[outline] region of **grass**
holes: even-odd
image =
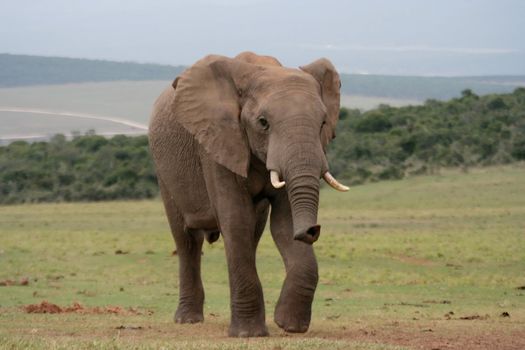
[[[242,349],[394,349],[427,345],[427,340],[493,335],[517,342],[516,333],[525,329],[525,292],[516,288],[525,285],[525,166],[518,165],[474,170],[469,173],[445,171],[440,175],[410,178],[402,181],[384,182],[354,187],[346,195],[323,188],[319,222],[323,227],[321,238],[315,245],[320,267],[320,283],[316,294],[311,329],[304,335],[286,335],[272,323],[272,314],[284,276],[283,265],[269,234],[265,232],[259,248],[257,263],[265,294],[267,317],[271,338],[244,340],[226,338],[229,315],[229,296],[226,266],[222,241],[204,247],[203,276],[206,292],[205,323],[198,325],[176,325],[171,321],[177,298],[177,257],[170,255],[174,248],[160,201],[20,205],[0,207],[0,280],[29,278],[29,286],[0,287],[0,348],[85,348],[102,349],[125,348]],[[77,301],[88,306],[118,305],[153,311],[153,315],[29,314],[22,312],[21,305],[40,303],[43,299],[64,306]],[[483,319],[470,321],[459,318],[476,315]],[[507,311],[511,318],[499,317]]]

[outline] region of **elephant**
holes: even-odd
[[[201,252],[204,239],[212,243],[222,236],[225,248],[229,280],[231,317],[228,335],[234,337],[268,336],[265,320],[265,304],[255,262],[257,246],[269,217],[271,234],[285,265],[286,275],[274,314],[275,323],[287,332],[307,332],[311,319],[311,308],[318,279],[318,267],[312,244],[319,238],[321,227],[317,224],[320,178],[324,179],[333,187],[342,191],[349,190],[329,173],[325,149],[334,136],[339,114],[340,94],[340,76],[329,59],[321,58],[299,69],[285,68],[276,58],[244,52],[233,58],[217,55],[208,55],[185,70],[156,100],[149,124],[149,143],[156,170],[161,196],[178,254],[179,264],[179,299],[174,318],[176,323],[194,323],[203,321],[204,290],[201,278]]]

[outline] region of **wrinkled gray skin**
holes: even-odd
[[[150,124],[150,145],[157,171],[161,193],[172,233],[176,243],[179,260],[180,297],[174,321],[181,323],[203,322],[204,293],[200,271],[202,243],[205,238],[211,243],[222,234],[226,250],[231,296],[231,313],[230,336],[247,337],[268,335],[265,319],[265,305],[255,263],[256,248],[266,223],[271,206],[271,234],[285,263],[286,277],[273,319],[280,327],[289,332],[307,332],[311,317],[311,306],[318,279],[318,269],[312,245],[319,235],[320,227],[317,222],[320,177],[328,168],[324,149],[333,136],[338,117],[340,80],[332,64],[327,59],[321,59],[299,69],[284,68],[275,58],[245,52],[233,59],[220,56],[207,56],[185,71],[156,101]],[[277,190],[270,183],[269,170],[276,170],[287,185]]]

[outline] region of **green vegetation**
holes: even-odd
[[[329,163],[334,174],[352,184],[391,179],[399,179],[408,175],[431,174],[444,168],[459,167],[466,171],[473,167],[504,164],[525,160],[525,88],[518,88],[512,94],[477,96],[470,90],[465,90],[460,97],[447,102],[428,100],[424,105],[395,108],[386,106],[367,112],[345,109],[341,109],[336,141],[332,143],[328,152]],[[154,168],[149,153],[146,136],[133,137],[119,136],[109,139],[91,133],[68,141],[60,134],[47,143],[43,142],[30,143],[19,141],[0,148],[0,203],[40,202],[47,201],[78,201],[154,197],[158,193]]]
[[[120,135],[109,139],[96,135],[77,136],[71,141],[67,141],[63,135],[57,135],[48,142],[28,143],[24,141],[14,142],[4,147],[0,147],[0,203],[102,200],[125,198],[150,198],[156,195],[158,191],[156,178],[149,153],[147,136],[131,137]]]
[[[319,222],[323,227],[321,238],[315,245],[320,268],[320,283],[316,294],[311,329],[307,334],[286,336],[273,323],[272,316],[284,276],[284,267],[268,231],[263,235],[258,252],[257,263],[265,294],[267,317],[271,339],[226,339],[229,316],[228,278],[222,240],[204,247],[203,278],[206,291],[205,323],[198,325],[177,325],[171,322],[178,295],[176,274],[178,261],[172,254],[173,244],[160,200],[146,201],[12,205],[0,207],[0,281],[28,278],[28,285],[0,287],[0,348],[107,349],[123,348],[228,349],[380,349],[435,348],[444,343],[449,348],[470,348],[474,343],[486,348],[524,348],[525,292],[517,287],[525,286],[525,239],[523,232],[525,221],[525,167],[516,165],[475,169],[468,174],[445,170],[441,175],[413,177],[402,181],[386,181],[355,187],[345,195],[326,188],[322,190]],[[39,303],[44,300],[64,306],[77,301],[86,306],[115,305],[153,311],[153,315],[94,314],[25,314],[20,306]],[[460,318],[477,315],[481,319],[465,320]],[[511,317],[500,317],[506,311]]]
[[[470,167],[510,163],[516,161],[525,160],[525,88],[518,88],[511,94],[478,96],[470,90],[463,91],[461,97],[445,102],[428,99],[424,105],[395,108],[384,105],[375,110],[363,113],[358,110],[341,109],[336,141],[331,146],[328,155],[331,168],[339,177],[348,179],[353,183],[358,183],[388,179],[398,179],[411,174],[432,173],[443,167],[461,167],[466,170]]]

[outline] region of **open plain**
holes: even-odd
[[[226,264],[222,240],[204,247],[203,278],[206,294],[204,324],[178,325],[171,320],[177,301],[177,257],[160,200],[86,203],[31,204],[0,207],[0,348],[105,349],[125,348],[206,349],[524,349],[525,342],[525,166],[517,165],[473,170],[442,170],[440,174],[355,186],[345,195],[326,188],[322,190],[319,222],[323,227],[320,239],[315,245],[320,268],[320,281],[314,303],[312,324],[306,334],[286,334],[273,323],[272,316],[284,276],[284,267],[268,232],[264,234],[258,250],[257,264],[264,291],[270,337],[259,339],[233,339],[226,336],[229,319],[229,296]],[[28,313],[54,310],[43,301],[59,306],[57,313]]]

